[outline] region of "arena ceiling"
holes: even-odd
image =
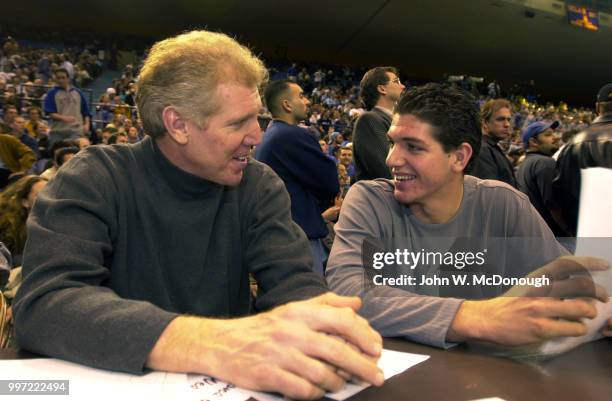
[[[396,65],[407,75],[419,77],[438,77],[445,73],[455,75],[466,74],[488,78],[498,77],[502,84],[535,80],[538,89],[554,99],[564,98],[591,106],[598,88],[612,79],[612,27],[606,26],[595,32],[570,26],[566,17],[528,8],[529,3],[543,3],[543,0],[381,0],[301,0],[180,0],[168,1],[146,0],[100,0],[95,2],[68,0],[40,1],[24,0],[12,3],[11,10],[5,9],[0,20],[49,25],[67,24],[79,29],[119,32],[158,37],[197,27],[206,27],[235,35],[268,56],[284,56],[294,60],[309,60],[354,65]]]

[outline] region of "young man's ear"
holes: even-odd
[[[162,112],[162,119],[167,132],[169,137],[179,145],[185,145],[188,141],[189,133],[187,132],[187,128],[188,120],[183,117],[174,106],[166,106]]]
[[[460,172],[464,171],[467,165],[471,159],[473,155],[473,151],[472,146],[465,142],[455,149],[451,151],[451,169],[456,172]]]

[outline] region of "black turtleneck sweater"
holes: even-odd
[[[23,269],[24,281],[14,303],[17,340],[21,347],[34,352],[103,368],[140,373],[149,353],[164,329],[179,314],[230,317],[248,314],[250,303],[248,272],[254,274],[262,293],[257,301],[257,309],[265,309],[293,300],[308,298],[326,291],[325,283],[312,272],[310,249],[304,233],[291,219],[289,198],[281,180],[266,165],[250,160],[238,187],[225,187],[197,177],[178,169],[165,158],[150,137],[135,145],[93,146],[75,156],[40,193],[28,223],[28,241],[25,248]]]

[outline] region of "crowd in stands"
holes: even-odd
[[[14,185],[27,174],[41,175],[45,179],[51,179],[70,155],[92,144],[137,143],[145,134],[137,114],[135,105],[137,65],[126,65],[120,77],[92,104],[86,99],[84,117],[91,115],[91,125],[84,131],[63,140],[49,141],[53,123],[52,114],[46,101],[47,95],[58,84],[55,72],[66,71],[71,86],[82,87],[99,75],[103,67],[95,52],[95,46],[76,46],[60,50],[23,47],[11,36],[4,38],[0,55],[0,100],[1,112],[0,133],[6,142],[6,136],[14,136],[20,143],[11,142],[11,150],[0,151],[3,156],[1,186]],[[308,128],[318,141],[323,152],[336,163],[340,192],[334,201],[320,205],[323,217],[330,225],[337,219],[342,200],[355,179],[355,166],[353,161],[352,136],[356,120],[366,111],[361,100],[359,82],[365,69],[316,64],[282,63],[269,63],[270,80],[287,79],[299,85],[310,102],[309,114],[301,125]],[[496,81],[485,82],[446,76],[442,80],[463,88],[476,96],[481,106],[493,98],[504,96],[512,103],[512,135],[498,143],[516,170],[524,157],[525,149],[522,143],[521,134],[527,126],[538,121],[558,121],[559,146],[566,142],[576,133],[588,127],[596,116],[592,109],[570,107],[565,103],[538,103],[533,95],[511,88],[505,93]],[[264,129],[272,118],[269,111],[265,108],[261,110],[260,123]],[[416,79],[404,83],[406,87],[419,84]],[[11,249],[18,254],[21,249]]]
[[[574,176],[583,167],[612,167],[609,127],[612,122],[612,83],[598,91],[595,111],[539,102],[531,83],[527,91],[505,91],[497,82],[446,76],[442,83],[407,80],[395,67],[376,67],[366,71],[334,66],[265,63],[227,35],[204,31],[195,31],[155,44],[141,66],[129,64],[95,104],[88,103],[62,52],[45,82],[52,85],[36,102],[16,90],[25,66],[3,63],[16,96],[4,97],[0,142],[0,238],[13,258],[0,246],[0,272],[17,272],[27,235],[23,279],[12,304],[0,317],[13,320],[20,348],[111,370],[139,373],[144,369],[199,372],[255,390],[276,391],[293,398],[316,398],[342,387],[347,375],[381,386],[385,378],[374,362],[382,350],[381,336],[398,337],[443,348],[466,341],[481,341],[509,347],[537,344],[546,339],[582,335],[596,307],[585,297],[606,301],[607,296],[575,280],[574,273],[607,269],[600,260],[568,256],[570,248],[556,239],[550,222],[557,221],[561,232],[575,236],[575,213],[580,185]],[[514,278],[552,277],[546,293],[517,281],[492,288],[462,288],[460,294],[445,298],[439,288],[421,290],[410,281],[405,285],[400,249],[427,256],[431,238],[455,239],[443,258],[434,263],[441,273],[461,273],[469,256],[461,250],[460,237],[479,239],[478,250],[497,238],[530,240],[505,260],[484,264],[482,274],[511,272]],[[332,376],[334,384],[306,378],[319,386],[298,393],[272,377],[272,384],[259,385],[276,371],[260,371],[293,350]],[[365,289],[369,266],[390,273],[388,282],[373,282],[376,292]],[[550,202],[556,166],[560,166],[560,181],[566,203]],[[207,370],[195,356],[213,351],[222,363]],[[309,376],[315,369],[292,363],[291,374]],[[602,335],[612,336],[612,318],[602,325]],[[7,54],[18,55],[19,47],[9,39]],[[299,348],[328,344],[315,353]],[[555,162],[552,154],[562,145],[566,145]],[[26,69],[36,80],[40,67]],[[390,241],[384,253],[382,245],[367,242]],[[143,122],[134,111],[136,99]]]

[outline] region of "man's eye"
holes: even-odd
[[[407,149],[412,152],[417,152],[423,150],[421,147],[416,146],[412,144],[407,144]]]

